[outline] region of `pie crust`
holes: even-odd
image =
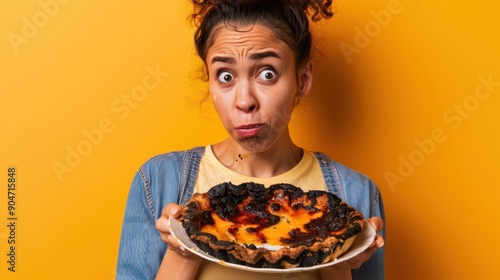
[[[237,185],[227,182],[212,187],[207,193],[196,193],[183,209],[180,220],[188,236],[200,249],[223,261],[260,268],[284,268],[307,267],[332,261],[349,249],[358,233],[362,231],[364,216],[334,194],[323,191],[312,191],[306,192],[295,186],[288,184],[276,184],[267,188],[263,185],[250,182]]]

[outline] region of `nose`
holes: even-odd
[[[236,88],[235,105],[238,110],[245,113],[250,113],[256,111],[258,108],[258,101],[255,95],[255,91],[249,82],[245,81],[241,81]]]

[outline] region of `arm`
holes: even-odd
[[[349,279],[360,280],[364,279],[377,280],[381,280],[385,279],[384,263],[385,253],[384,243],[386,229],[384,228],[385,214],[382,197],[380,192],[375,183],[363,175],[349,173],[345,166],[337,165],[341,174],[345,174],[342,178],[345,184],[344,189],[346,192],[346,201],[350,202],[352,206],[361,211],[370,222],[378,234],[374,243],[367,251],[348,261],[331,267],[340,270],[335,273],[341,275],[342,279]],[[332,271],[326,270],[323,274],[323,280],[332,279]],[[364,185],[366,188],[359,188]],[[348,271],[352,273],[343,272],[341,271]]]
[[[377,234],[372,245],[362,253],[353,258],[330,267],[325,268],[321,270],[321,274],[322,280],[334,279],[336,280],[338,279],[349,280],[353,279],[352,275],[352,271],[360,268],[364,262],[368,261],[376,251],[384,245],[384,241],[383,237]],[[373,217],[368,220],[371,226],[378,232],[382,230],[384,225],[383,220],[379,217]],[[372,279],[379,279],[377,278],[369,278]]]
[[[172,250],[168,250],[162,263],[155,279],[159,280],[176,279],[174,280],[183,279],[190,280],[195,278],[199,265],[201,262],[201,258],[198,258],[198,260],[191,260],[191,258],[187,258],[182,255],[180,255]]]
[[[374,196],[379,198],[376,199],[377,203],[373,203],[373,210],[368,217],[379,217],[382,219],[383,225],[376,226],[375,228],[379,237],[378,245],[382,244],[371,256],[369,260],[363,263],[361,267],[352,271],[353,279],[356,280],[368,279],[375,280],[385,280],[385,248],[383,245],[385,243],[386,235],[385,211],[384,210],[382,196],[378,190]]]
[[[162,215],[156,222],[156,227],[160,233],[161,239],[168,245],[168,249],[162,262],[156,277],[157,280],[166,280],[170,279],[177,280],[191,280],[195,278],[199,266],[201,262],[201,258],[185,250],[171,234],[168,224],[168,220],[170,216],[179,217],[182,208],[176,204],[168,204],[163,210]]]
[[[133,180],[127,201],[121,236],[116,278],[120,280],[143,279],[154,279],[167,248],[166,244],[162,241],[155,226],[155,222],[146,198],[145,189],[145,185],[141,177],[138,172]]]

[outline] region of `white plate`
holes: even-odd
[[[365,219],[363,229],[357,236],[350,249],[334,261],[309,267],[285,268],[256,268],[243,265],[230,263],[216,258],[210,255],[196,246],[187,235],[180,221],[172,217],[169,220],[169,225],[171,233],[178,241],[184,247],[191,252],[209,261],[215,262],[225,266],[248,271],[275,273],[284,273],[305,271],[314,270],[337,264],[352,258],[364,251],[374,242],[374,238],[376,234],[375,230]]]

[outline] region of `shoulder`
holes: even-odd
[[[195,147],[188,150],[182,150],[174,151],[157,155],[150,158],[142,164],[139,169],[139,173],[149,174],[161,171],[176,169],[181,169],[185,161],[190,161],[193,157],[202,156],[204,149],[203,147]]]
[[[174,151],[154,156],[144,162],[137,172],[134,180],[137,191],[135,193],[142,193],[154,218],[158,218],[160,214],[160,210],[168,203],[179,203],[180,195],[183,191],[184,186],[186,181],[185,177],[189,175],[192,168],[203,153],[203,148],[196,147],[191,149],[183,151]]]
[[[314,154],[319,161],[323,168],[324,167],[328,166],[335,175],[339,177],[338,179],[346,183],[353,181],[358,184],[367,184],[371,185],[375,183],[371,180],[368,176],[341,163],[331,158],[327,155],[321,152],[314,152]]]
[[[328,156],[320,152],[313,152],[320,163],[327,186],[330,191],[340,196],[345,201],[361,211],[365,217],[370,217],[376,215],[383,215],[383,211],[381,202],[381,195],[379,190],[375,183],[368,176],[345,165],[332,159]]]

